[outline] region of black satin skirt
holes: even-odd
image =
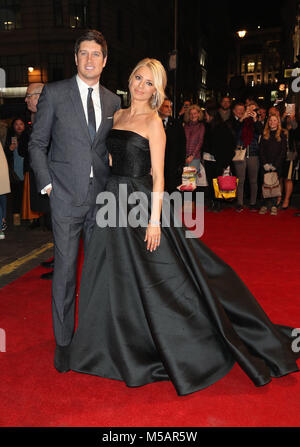
[[[145,228],[101,228],[95,226],[83,267],[79,300],[79,315],[78,326],[71,345],[71,369],[75,371],[123,381],[132,388],[158,381],[171,380],[179,396],[185,395],[207,387],[225,376],[237,362],[256,386],[266,385],[274,377],[279,377],[299,370],[296,361],[298,355],[292,352],[291,328],[273,324],[245,285],[233,270],[198,239],[186,239],[184,228],[162,228],[161,246],[154,252],[146,251]],[[112,176],[106,188],[118,197],[118,184],[127,183],[128,192],[141,191],[149,195],[152,189],[151,176],[146,176],[138,179]]]

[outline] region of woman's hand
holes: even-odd
[[[14,151],[17,147],[17,143],[15,142],[13,142],[9,147],[10,151]]]
[[[110,153],[109,154],[109,166],[112,167],[112,157]]]
[[[190,164],[193,160],[194,158],[192,154],[191,156],[187,157],[186,160],[186,164]]]
[[[144,241],[147,242],[147,250],[148,250],[152,251],[158,249],[156,248],[160,245],[161,237],[161,230],[160,225],[157,224],[153,224],[149,223],[147,229],[146,228],[146,233]]]
[[[254,111],[253,110],[250,114],[250,115],[253,119],[255,123],[257,120],[257,113]]]

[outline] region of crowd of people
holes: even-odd
[[[270,209],[271,215],[277,215],[278,209],[285,210],[289,208],[294,182],[298,178],[300,137],[299,117],[287,113],[283,102],[268,109],[249,98],[244,101],[234,101],[228,96],[223,96],[218,104],[213,100],[208,101],[204,108],[185,99],[177,119],[173,119],[172,101],[166,97],[158,112],[163,121],[166,133],[165,172],[165,190],[172,194],[182,182],[182,174],[184,166],[191,166],[197,169],[197,185],[204,188],[208,211],[221,212],[225,201],[216,197],[213,180],[219,176],[231,174],[238,178],[235,206],[237,212],[242,212],[245,208],[245,195],[249,195],[249,209],[264,214]],[[41,217],[46,217],[42,224],[47,228],[51,227],[45,196],[41,201],[41,194],[37,193],[33,173],[30,167],[28,148],[31,128],[23,117],[15,117],[8,125],[2,121],[1,132],[2,146],[0,150],[1,164],[0,215],[0,239],[4,239],[7,226],[7,193],[12,193],[13,226],[21,225],[21,220],[29,223],[29,228],[35,228],[40,225]],[[268,198],[263,196],[264,174],[273,171],[279,178],[278,196]],[[43,84],[30,84],[25,99],[33,121]]]
[[[7,221],[7,194],[11,192],[11,199],[12,221],[14,226],[20,226],[22,223],[27,224],[31,230],[41,225],[47,229],[51,228],[49,212],[49,206],[46,198],[41,196],[37,191],[33,172],[30,166],[30,160],[28,146],[38,102],[43,87],[43,83],[33,83],[28,86],[25,98],[27,108],[31,115],[30,122],[21,116],[16,117],[10,120],[1,120],[0,146],[1,168],[0,191],[0,220],[1,224],[0,233],[0,239],[5,239],[5,232],[8,226]]]
[[[249,194],[249,209],[264,214],[270,209],[271,215],[277,215],[278,209],[285,210],[289,208],[294,182],[298,178],[299,160],[300,134],[299,117],[287,112],[284,101],[267,109],[249,97],[244,101],[232,101],[230,97],[224,96],[221,100],[219,106],[212,100],[207,102],[204,110],[195,104],[185,101],[179,114],[178,120],[184,128],[186,143],[181,152],[186,152],[184,164],[182,164],[182,156],[178,156],[178,166],[182,169],[183,165],[196,167],[198,178],[204,175],[206,179],[206,195],[208,202],[208,210],[220,212],[224,201],[216,197],[213,180],[219,176],[231,174],[238,179],[236,190],[236,212],[242,212],[245,208],[245,194]],[[278,186],[269,197],[263,192],[266,173],[273,173],[278,180]],[[169,104],[168,110],[171,115],[171,102],[166,99],[159,113],[165,116],[165,103]],[[170,189],[167,181],[167,190],[174,190],[173,184]],[[166,162],[165,171],[169,171],[168,163]],[[182,180],[178,178],[176,188]],[[182,144],[177,137],[177,145]],[[170,171],[167,177],[171,177]]]
[[[241,179],[248,172],[251,189],[250,205],[256,206],[259,165],[267,172],[283,176],[292,127],[296,132],[294,117],[284,117],[270,111],[265,125],[261,123],[259,111],[254,102],[232,104],[228,98],[222,98],[220,109],[210,102],[204,111],[196,105],[185,104],[179,120],[171,119],[172,103],[164,98],[167,78],[163,65],[156,59],[145,58],[138,63],[129,77],[130,107],[122,109],[120,98],[99,82],[107,60],[107,42],[98,30],[89,30],[77,39],[74,45],[77,74],[71,78],[29,91],[37,86],[29,86],[26,97],[39,106],[32,109],[34,123],[28,145],[31,166],[26,171],[26,158],[21,149],[25,127],[21,120],[14,121],[13,135],[9,135],[5,148],[8,154],[10,170],[17,176],[18,187],[25,197],[29,183],[31,208],[31,168],[36,181],[38,197],[49,197],[54,245],[54,270],[52,284],[52,314],[55,343],[54,366],[58,373],[78,372],[124,381],[130,388],[170,379],[179,395],[187,395],[211,385],[228,373],[236,361],[256,386],[267,385],[273,377],[280,377],[300,370],[295,362],[298,357],[291,349],[291,328],[274,326],[238,275],[199,239],[185,237],[185,229],[177,225],[161,226],[162,194],[179,186],[184,165],[200,171],[203,162],[210,194],[211,177],[234,169]],[[96,197],[102,192],[116,196],[124,183],[132,194],[142,192],[148,199],[146,232],[132,225],[96,225],[98,209]],[[79,243],[82,235],[84,248],[84,262],[80,283],[78,324],[75,332],[75,318]],[[244,204],[244,182],[239,181],[237,210],[242,211]],[[122,200],[116,200],[116,215],[120,216]],[[129,206],[125,213],[129,221],[132,210]],[[293,165],[288,170],[288,179],[293,176]],[[211,207],[215,208],[215,198],[211,195]],[[15,211],[19,210],[20,202],[16,202]],[[275,207],[280,205],[278,195]]]

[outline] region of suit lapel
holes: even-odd
[[[99,86],[100,103],[101,107],[101,122],[99,127],[96,133],[93,144],[95,144],[100,136],[101,135],[101,131],[104,125],[105,121],[107,117],[107,110],[106,93],[104,88],[100,85]]]
[[[80,94],[75,75],[71,80],[71,88],[70,93],[71,99],[73,103],[75,111],[83,131],[86,135],[89,140],[91,141],[90,135],[88,129],[86,118],[84,111]]]

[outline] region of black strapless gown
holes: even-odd
[[[274,377],[279,377],[299,370],[291,346],[291,328],[273,324],[242,281],[233,270],[198,239],[185,239],[185,228],[162,228],[161,246],[154,252],[147,251],[144,240],[145,228],[101,228],[95,226],[84,262],[79,299],[79,313],[78,326],[71,345],[71,370],[123,381],[130,387],[145,385],[156,381],[171,380],[178,394],[185,395],[207,387],[227,375],[236,361],[257,387],[265,385]],[[148,140],[135,132],[112,129],[107,142],[113,160],[112,174],[106,188],[118,198],[119,184],[127,184],[128,192],[141,191],[150,196],[152,189],[152,179],[150,175],[150,153]]]

